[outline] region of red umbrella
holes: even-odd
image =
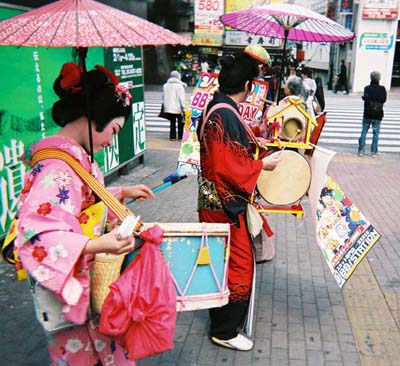
[[[79,55],[84,71],[86,72],[85,60],[88,47],[106,47],[158,45],[173,44],[171,45],[182,44],[189,45],[191,41],[171,31],[138,17],[92,0],[60,0],[47,5],[0,22],[0,45],[58,47],[75,47],[80,51]],[[89,126],[91,158],[93,163],[91,124],[89,115]]]

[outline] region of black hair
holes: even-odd
[[[117,117],[123,117],[126,119],[130,116],[131,106],[123,99],[118,97],[114,84],[104,72],[98,69],[89,71],[86,75],[86,90],[83,86],[82,80],[78,80],[73,87],[69,87],[61,86],[62,80],[67,78],[69,75],[60,75],[54,82],[53,89],[60,98],[60,100],[54,103],[52,110],[52,116],[57,125],[63,127],[69,123],[83,116],[89,117],[94,121],[97,132],[102,132],[111,120]],[[88,97],[88,104],[86,99]]]
[[[244,90],[246,82],[249,81],[250,85],[254,79],[258,76],[259,72],[258,66],[259,62],[254,59],[250,56],[242,52],[237,54],[231,53],[226,54],[221,58],[220,63],[222,67],[218,77],[220,91],[225,94],[230,95],[236,94]]]
[[[272,75],[274,74],[278,76],[279,77],[281,73],[281,67],[279,66],[273,66],[270,70],[270,74]]]
[[[312,72],[310,68],[306,67],[305,67],[301,69],[301,74],[305,75],[310,78],[311,78],[312,74]]]

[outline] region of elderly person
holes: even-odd
[[[170,74],[170,76],[166,83],[163,86],[163,98],[164,110],[170,123],[170,131],[169,135],[170,141],[175,141],[177,137],[176,132],[176,126],[178,130],[178,140],[181,140],[183,135],[183,114],[185,110],[186,98],[184,86],[186,85],[181,80],[181,76],[179,72],[174,69]]]
[[[284,86],[284,92],[286,96],[294,97],[298,98],[302,98],[304,93],[304,89],[303,85],[302,80],[300,77],[296,76],[290,76],[286,81],[285,85]]]

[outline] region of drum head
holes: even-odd
[[[262,170],[257,182],[257,187],[258,191],[265,201],[273,205],[289,205],[296,202],[305,195],[309,188],[311,180],[311,169],[306,159],[300,154],[294,151],[288,150],[280,151],[281,156],[281,160],[277,166],[273,171],[268,171]]]

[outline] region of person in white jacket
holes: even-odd
[[[183,122],[183,114],[185,110],[186,99],[185,88],[184,90],[185,84],[181,80],[181,74],[175,70],[170,73],[170,76],[166,83],[163,86],[163,98],[164,110],[167,114],[167,117],[170,122],[170,132],[169,137],[171,141],[175,141],[177,137],[176,132],[176,126],[178,129],[178,140],[182,139],[184,123]]]

